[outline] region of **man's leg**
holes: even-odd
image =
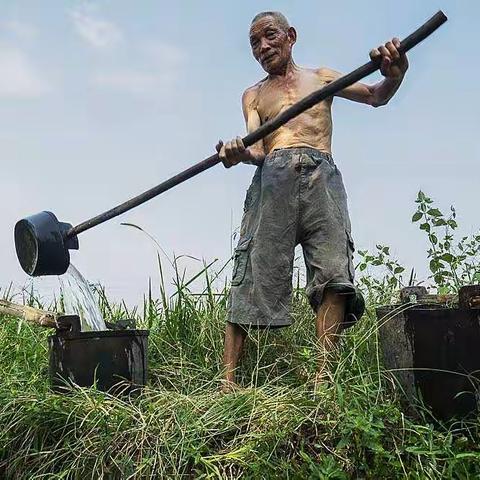
[[[227,321],[225,336],[224,351],[224,355],[223,359],[225,371],[224,384],[222,389],[225,391],[230,391],[235,385],[235,370],[242,352],[246,334],[246,330],[239,325]]]
[[[319,345],[319,352],[318,375],[319,378],[323,377],[326,371],[329,356],[338,341],[340,327],[344,319],[346,302],[346,296],[335,292],[326,288],[324,295],[323,300],[317,312],[316,321],[316,332]]]
[[[350,223],[347,204],[347,198],[341,175],[330,154],[313,151],[305,155],[305,164],[309,164],[308,160],[317,166],[305,171],[308,178],[308,188],[303,188],[303,202],[304,208],[300,219],[302,231],[308,233],[301,239],[307,272],[307,292],[312,306],[316,312],[316,328],[320,354],[317,379],[326,373],[329,355],[338,341],[338,336],[344,320],[348,296],[354,291],[353,281],[354,271],[352,259],[353,249],[350,232]]]

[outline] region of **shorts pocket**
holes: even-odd
[[[348,270],[350,278],[350,279],[353,283],[355,273],[354,268],[353,258],[353,254],[355,250],[354,242],[351,234],[349,230],[344,230],[346,231],[347,245],[347,250]]]
[[[234,255],[234,268],[233,272],[231,285],[236,286],[240,285],[243,281],[245,277],[248,261],[250,253],[250,245],[253,238],[252,236],[241,238],[235,250]]]
[[[259,193],[260,182],[261,172],[261,168],[257,166],[257,169],[253,177],[250,185],[247,191],[244,204],[244,213],[250,210],[252,206],[257,200]]]

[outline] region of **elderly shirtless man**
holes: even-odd
[[[348,314],[347,302],[354,294],[353,244],[346,195],[341,175],[333,160],[331,152],[332,122],[330,97],[292,120],[252,147],[245,148],[240,136],[224,144],[221,140],[216,147],[225,166],[230,167],[241,162],[256,165],[257,169],[246,197],[239,242],[235,254],[224,350],[225,389],[229,389],[235,382],[235,371],[243,346],[247,329],[253,327],[283,327],[291,324],[290,304],[295,245],[301,244],[307,271],[307,295],[316,314],[316,333],[322,351],[327,352],[332,348]],[[242,108],[249,133],[305,96],[338,78],[341,74],[329,68],[309,69],[297,66],[292,57],[292,49],[297,37],[296,31],[280,12],[262,12],[253,18],[250,29],[250,44],[254,56],[268,75],[245,91],[242,98]],[[399,40],[395,38],[369,53],[371,58],[382,56],[381,72],[386,79],[372,86],[356,83],[341,92],[337,96],[376,107],[385,105],[398,89],[409,65],[406,56],[398,52]],[[319,362],[320,374],[324,366],[324,359]]]

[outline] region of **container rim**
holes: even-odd
[[[48,338],[60,337],[61,338],[71,340],[77,340],[101,338],[116,337],[148,337],[150,332],[149,330],[127,329],[123,330],[105,330],[99,331],[79,332],[65,331],[59,330],[54,334],[49,336]]]
[[[442,310],[458,310],[458,308],[455,308],[442,303],[418,303],[412,304],[404,303],[406,304],[398,303],[399,304],[381,305],[375,308],[375,310],[396,310],[398,309],[400,313],[404,311],[419,310],[431,310],[435,309]]]

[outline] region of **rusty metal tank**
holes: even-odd
[[[109,330],[103,331],[81,332],[79,316],[65,316],[58,319],[59,327],[54,335],[48,337],[49,353],[49,369],[51,385],[55,391],[62,392],[68,390],[68,385],[75,384],[82,387],[89,387],[94,385],[100,390],[116,394],[126,394],[139,393],[141,389],[147,383],[147,341],[149,332],[145,330],[136,330],[133,321],[121,321],[114,324],[107,323]]]
[[[401,303],[380,307],[376,310],[379,329],[379,334],[385,367],[391,371],[409,402],[408,412],[414,414],[418,412],[418,405],[423,403],[431,412],[436,419],[443,420],[462,418],[475,413],[478,409],[478,403],[480,372],[480,285],[474,285],[460,288],[458,296],[428,295],[425,287],[407,287],[401,291]]]

